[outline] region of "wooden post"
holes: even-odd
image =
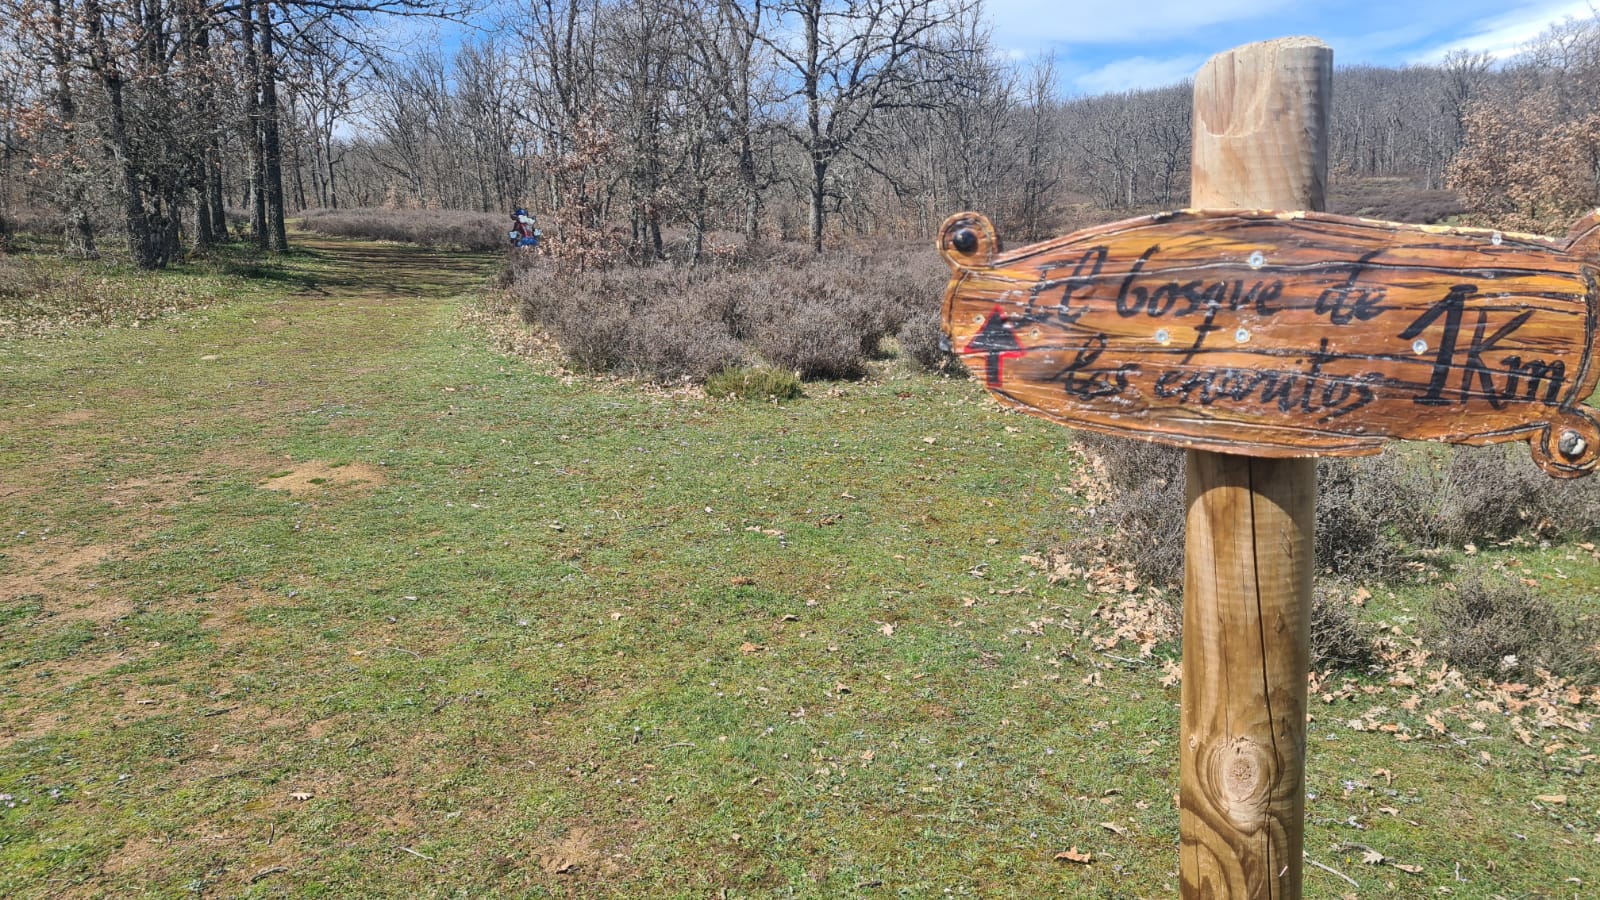
[[[1305,726],[1316,483],[1314,458],[1271,459],[1192,450],[1188,453],[1181,735],[1181,883],[1183,898],[1300,898],[1302,882]],[[1290,38],[1244,46],[1212,57],[1195,78],[1191,207],[1321,210],[1324,206],[1332,51],[1314,38]]]
[[[990,219],[975,210],[949,216],[936,242],[951,271],[941,318],[951,346],[997,402],[1067,426],[1188,447],[1180,804],[1182,897],[1188,898],[1301,897],[1306,707],[1317,456],[1375,454],[1392,438],[1472,444],[1527,441],[1534,461],[1552,477],[1577,478],[1600,469],[1600,417],[1586,401],[1600,385],[1600,210],[1578,221],[1565,239],[1474,229],[1425,227],[1327,215],[1324,206],[1332,52],[1313,38],[1291,38],[1238,48],[1211,59],[1195,78],[1192,209],[1132,218],[1007,251]]]

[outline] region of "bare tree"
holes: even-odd
[[[815,252],[821,253],[831,165],[843,154],[871,164],[866,146],[881,113],[892,109],[930,106],[929,88],[949,78],[965,48],[942,40],[942,30],[958,20],[967,4],[962,0],[780,0],[772,5],[769,26],[759,35],[796,86],[789,97],[800,105],[800,119],[791,133],[808,158],[804,181],[808,202],[808,236]],[[926,55],[942,56],[944,65],[923,63]]]

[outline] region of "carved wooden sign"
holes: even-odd
[[[937,245],[953,272],[943,305],[944,328],[954,350],[997,398],[1011,406],[1073,427],[1216,451],[1275,457],[1376,454],[1385,440],[1398,438],[1476,444],[1528,439],[1537,464],[1558,478],[1588,474],[1600,460],[1600,426],[1585,400],[1595,391],[1600,211],[1579,223],[1566,240],[1483,230],[1406,225],[1315,213],[1201,209],[1129,219],[1003,253],[990,220],[971,211],[953,216],[942,226]]]

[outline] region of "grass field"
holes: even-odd
[[[1178,690],[1164,664],[1177,650],[1112,644],[1109,617],[1125,592],[1050,579],[1024,558],[1061,541],[1076,499],[1069,431],[998,411],[975,384],[920,376],[891,361],[867,382],[808,385],[809,397],[780,405],[728,402],[563,376],[498,353],[462,316],[494,271],[496,259],[319,237],[233,298],[130,326],[0,340],[0,896],[1157,897],[1176,895]],[[1600,741],[1590,728],[1600,692],[1539,685],[1495,694],[1418,659],[1413,672],[1319,684],[1309,734],[1308,858],[1307,896],[1593,897],[1600,893]],[[1592,546],[1485,548],[1479,555],[1533,576],[1566,601],[1591,603],[1599,583]],[[1416,625],[1412,594],[1375,587],[1364,614],[1406,636]]]

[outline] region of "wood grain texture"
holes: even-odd
[[[1566,240],[1482,230],[1418,226],[1303,212],[1191,210],[1125,220],[1004,253],[989,221],[975,212],[952,216],[941,231],[940,248],[953,270],[943,312],[952,347],[1003,403],[1077,427],[1191,447],[1266,456],[1375,454],[1388,439],[1433,440],[1473,444],[1525,439],[1545,471],[1562,478],[1586,474],[1600,462],[1600,427],[1586,401],[1600,376],[1595,360],[1600,296],[1594,272],[1600,217],[1585,218]]]
[[[1184,898],[1299,898],[1303,839],[1306,689],[1316,473],[1311,459],[1262,459],[1192,450],[1188,455],[1180,774],[1181,885]]]
[[[1192,207],[1322,210],[1325,206],[1329,102],[1332,95],[1332,49],[1313,37],[1289,37],[1235,48],[1212,57],[1195,76],[1192,171],[1206,175],[1191,182]]]
[[[1301,898],[1302,886],[1306,702],[1316,486],[1314,459],[1271,459],[1193,450],[1187,454],[1183,679],[1180,722],[1180,885],[1183,898]],[[1196,77],[1193,200],[1201,203],[1234,196],[1265,207],[1321,209],[1324,198],[1328,104],[1331,91],[1332,52],[1315,40],[1292,39],[1245,46],[1212,58]]]

